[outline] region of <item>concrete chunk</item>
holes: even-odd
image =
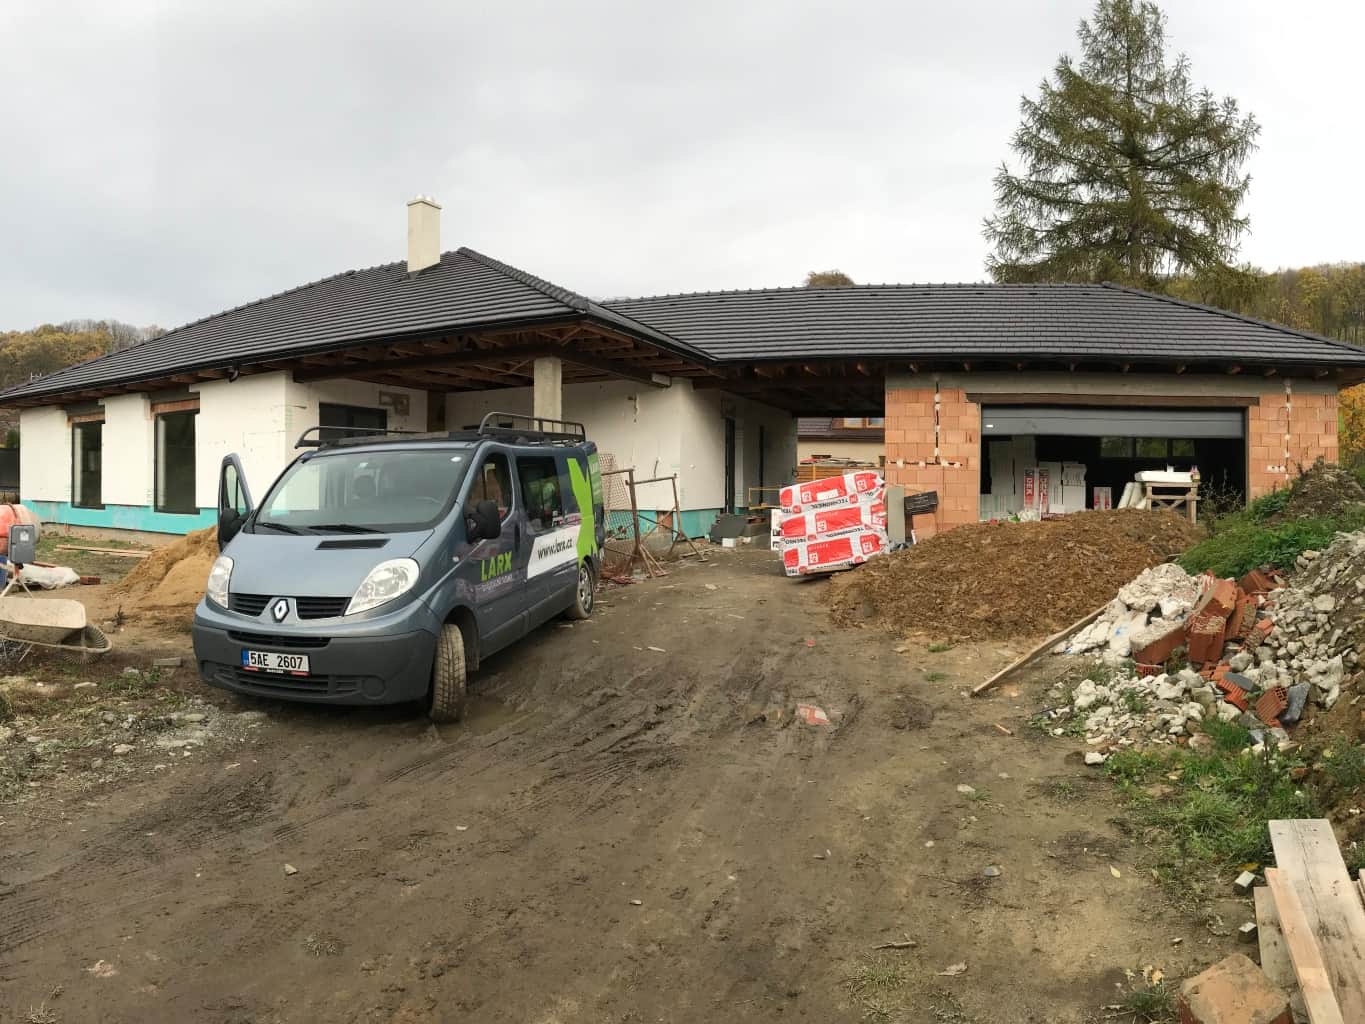
[[[1292,1014],[1286,994],[1271,984],[1259,967],[1243,954],[1234,954],[1183,983],[1178,1002],[1181,1024],[1293,1024]]]

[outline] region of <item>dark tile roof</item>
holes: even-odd
[[[698,348],[716,360],[730,362],[862,356],[870,357],[986,359],[1049,358],[1167,363],[1233,362],[1365,367],[1365,349],[1220,310],[1123,287],[1104,284],[1009,285],[967,284],[963,285],[890,285],[811,289],[799,288],[685,294],[610,301],[607,306]]]
[[[0,394],[0,401],[73,391],[92,386],[149,380],[187,370],[221,367],[412,336],[587,317],[693,359],[702,358],[693,348],[574,293],[467,248],[443,254],[439,264],[410,276],[403,261],[341,273],[186,324],[141,345],[70,367]]]
[[[848,427],[843,424],[843,417],[800,417],[797,421],[797,434],[798,438],[879,442],[884,439],[884,427]]]
[[[816,289],[798,288],[669,295],[598,303],[467,248],[443,254],[439,264],[412,276],[402,262],[342,273],[189,323],[141,345],[68,368],[0,394],[0,402],[59,396],[84,389],[156,380],[189,370],[215,369],[393,340],[582,318],[615,329],[697,364],[740,364],[773,360],[872,358],[963,360],[1062,360],[1164,364],[1234,363],[1348,369],[1365,376],[1365,349],[1223,311],[1113,285],[890,285]]]

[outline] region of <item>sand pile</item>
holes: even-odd
[[[1045,635],[1057,631],[1114,599],[1115,593],[1145,570],[1188,548],[1203,532],[1175,513],[1128,510],[1084,512],[1042,522],[970,524],[936,536],[912,548],[881,557],[832,580],[832,614],[841,625],[873,622],[902,635],[920,634],[939,639],[972,640]]]
[[[156,549],[131,572],[113,587],[112,591],[124,598],[122,607],[125,614],[160,619],[183,619],[188,624],[196,605],[204,593],[209,572],[218,553],[215,527],[211,527],[188,534],[172,543]]]

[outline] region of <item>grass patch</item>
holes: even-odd
[[[1365,749],[1349,740],[1333,744],[1322,751],[1321,762],[1325,774],[1335,786],[1344,791],[1354,790],[1365,781]]]
[[[1156,1024],[1175,1020],[1175,1010],[1171,991],[1163,984],[1156,984],[1133,989],[1119,1005],[1119,1013],[1126,1014],[1134,1024]]]
[[[1251,734],[1249,729],[1234,722],[1226,722],[1214,716],[1210,716],[1202,722],[1201,730],[1212,738],[1215,745],[1215,749],[1227,753],[1235,753],[1251,745]]]
[[[16,717],[13,706],[9,698],[2,689],[0,692],[0,723],[11,721]]]
[[[1140,714],[1147,710],[1149,703],[1143,691],[1134,689],[1123,691],[1120,697],[1121,704],[1129,713]]]
[[[946,680],[949,675],[945,672],[938,670],[926,672],[924,676],[925,681],[932,683],[936,683]]]
[[[1182,555],[1178,562],[1191,574],[1208,570],[1221,577],[1238,577],[1263,564],[1290,569],[1302,550],[1324,548],[1337,532],[1365,528],[1365,506],[1351,506],[1338,515],[1299,519],[1273,524],[1268,521],[1285,508],[1293,493],[1292,486],[1255,499],[1246,509],[1219,517],[1211,525],[1211,535]]]
[[[330,936],[310,934],[304,938],[303,943],[305,949],[311,956],[319,958],[324,957],[330,957],[339,955],[343,948],[340,941]]]
[[[1199,753],[1177,748],[1163,751],[1119,751],[1104,766],[1126,796],[1130,814],[1140,828],[1160,878],[1182,892],[1201,891],[1208,881],[1245,862],[1267,863],[1272,853],[1267,822],[1279,818],[1318,817],[1314,799],[1290,778],[1288,770],[1294,763],[1269,750],[1260,755],[1234,754],[1217,747],[1235,737],[1230,730],[1215,739],[1215,750]],[[1145,785],[1159,779],[1169,791],[1158,797],[1148,792]]]
[[[942,653],[952,650],[955,645],[949,642],[932,642],[927,647],[928,653]]]

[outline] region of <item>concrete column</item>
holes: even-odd
[[[539,357],[534,360],[533,416],[555,419],[563,419],[562,386],[562,361],[557,357]]]

